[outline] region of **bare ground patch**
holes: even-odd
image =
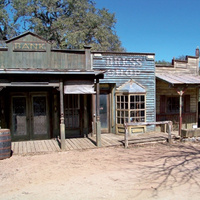
[[[145,146],[133,147],[126,149],[122,147],[114,148],[103,148],[80,151],[59,152],[50,154],[26,156],[14,156],[9,159],[0,160],[0,185],[1,191],[0,196],[0,200],[15,199],[39,200],[40,199],[79,200],[88,199],[107,199],[111,200],[140,199],[199,199],[200,193],[200,143],[178,143],[171,146],[164,144],[158,144]]]

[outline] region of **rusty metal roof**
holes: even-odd
[[[160,79],[164,81],[174,85],[175,84],[182,84],[193,85],[197,84],[196,85],[200,84],[200,76],[196,75],[186,74],[171,74],[166,72],[165,74],[157,73],[156,74],[156,78]]]

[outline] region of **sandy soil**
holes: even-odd
[[[13,200],[17,199],[36,200],[44,199],[53,200],[57,199],[62,200],[99,200],[103,199],[110,200],[116,200],[161,199],[170,200],[174,199],[189,200],[195,200],[200,199],[200,144],[188,144],[190,143],[180,144],[176,143],[170,147],[164,144],[160,144],[137,147],[132,147],[126,150],[122,147],[112,148],[103,148],[80,151],[71,151],[41,155],[23,156],[12,156],[11,158],[0,161],[0,200]]]

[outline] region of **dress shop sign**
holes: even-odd
[[[106,66],[109,67],[114,67],[114,69],[110,69],[106,71],[106,76],[111,77],[127,77],[136,76],[140,74],[140,69],[142,66],[142,61],[144,61],[144,58],[142,57],[111,57],[106,59]],[[119,66],[120,68],[120,69],[118,68]]]
[[[45,43],[25,42],[17,42],[19,43],[14,43],[13,48],[14,51],[46,51],[46,45]]]

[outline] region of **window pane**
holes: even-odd
[[[117,123],[120,124],[120,118],[117,118]]]
[[[125,98],[125,102],[128,102],[128,96],[126,94]]]
[[[120,111],[117,111],[117,117],[120,117]]]
[[[121,102],[124,102],[124,96],[121,96]]]
[[[120,102],[120,96],[117,96],[117,102]]]
[[[130,97],[130,101],[131,103],[134,102],[134,96],[131,95]]]

